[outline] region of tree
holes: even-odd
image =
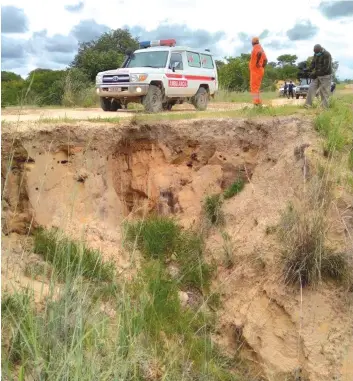
[[[15,73],[6,71],[1,71],[1,106],[3,107],[13,105],[17,105],[22,103],[21,99],[22,100],[25,93],[25,80],[19,75]]]
[[[78,52],[73,61],[71,67],[80,69],[85,72],[93,82],[98,72],[117,68],[122,64],[124,57],[129,50],[136,50],[138,47],[138,40],[133,38],[128,30],[118,29],[105,33],[97,39],[89,42],[84,42],[79,44]]]
[[[249,86],[249,75],[248,62],[247,57],[241,56],[236,58],[230,57],[226,58],[227,63],[219,68],[219,80],[220,86],[224,89],[231,91],[244,91],[248,90]]]
[[[221,69],[225,64],[226,63],[220,60],[217,60],[215,61],[217,69]]]
[[[63,70],[57,70],[43,69],[39,68],[34,70],[29,73],[27,78],[26,83],[28,94],[28,101],[35,104],[42,105],[57,105],[61,104],[63,93],[58,91],[58,85],[60,81],[64,78],[66,72]]]
[[[15,73],[7,71],[1,71],[1,82],[4,83],[2,82],[19,81],[24,81],[22,77],[19,75]]]
[[[66,75],[62,80],[59,85],[62,90],[63,95],[62,100],[63,105],[72,107],[78,105],[83,105],[87,104],[86,97],[90,92],[92,85],[89,78],[86,73],[79,69],[75,68],[71,68],[66,71]]]
[[[298,57],[295,55],[287,54],[283,54],[285,55],[282,55],[277,58],[278,64],[278,66],[283,67],[287,65],[289,65],[294,66],[296,61],[297,61]]]

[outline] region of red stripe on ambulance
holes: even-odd
[[[166,77],[169,78],[181,78],[189,80],[209,81],[212,81],[216,79],[214,77],[204,76],[191,75],[173,74],[166,74]]]
[[[169,78],[183,78],[183,75],[181,74],[166,74],[166,77]]]
[[[205,76],[188,75],[185,75],[185,78],[191,80],[208,81],[212,81],[216,79],[211,77]]]

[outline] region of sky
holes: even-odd
[[[224,0],[114,0],[107,1],[89,0],[2,0],[1,13],[1,56],[2,70],[13,71],[25,77],[31,70],[38,68],[63,69],[71,63],[77,51],[78,43],[98,38],[101,34],[112,29],[128,28],[133,36],[141,40],[171,38],[175,38],[180,45],[186,45],[196,48],[209,48],[219,58],[251,52],[251,38],[258,35],[269,60],[274,62],[280,54],[296,54],[300,61],[313,54],[313,46],[318,43],[331,53],[333,60],[339,61],[338,75],[340,79],[353,78],[353,40],[352,35],[353,13],[353,1],[291,0],[264,0],[240,1],[237,7],[236,1]]]

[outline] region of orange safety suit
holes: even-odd
[[[252,53],[251,54],[251,58],[249,62],[250,78],[250,89],[254,105],[258,105],[262,103],[260,97],[260,89],[262,81],[264,74],[264,68],[267,63],[267,58],[265,53],[261,45],[257,43],[253,47]],[[260,59],[258,58],[260,54]]]

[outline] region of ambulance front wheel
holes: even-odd
[[[144,97],[142,101],[142,103],[144,107],[146,112],[153,113],[155,113],[163,111],[163,107],[162,100],[163,96],[162,91],[158,86],[154,85],[150,85],[147,93]]]
[[[209,97],[208,91],[203,87],[200,87],[195,95],[192,100],[192,103],[197,110],[202,111],[206,110],[208,105]]]

